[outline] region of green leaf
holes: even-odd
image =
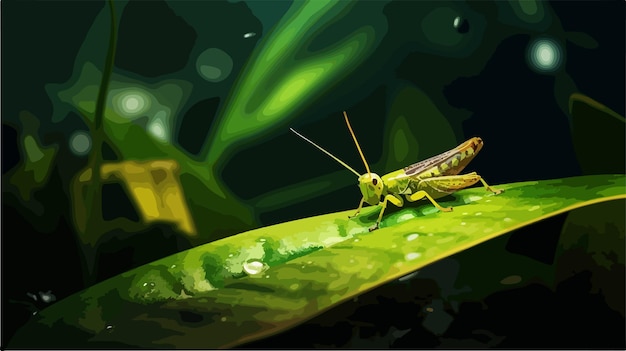
[[[379,208],[369,208],[353,221],[347,218],[352,210],[308,218],[253,230],[194,248],[145,265],[100,283],[50,306],[17,333],[9,346],[16,347],[119,347],[204,348],[232,347],[283,331],[307,320],[336,305],[368,290],[399,278],[424,266],[511,231],[555,215],[596,203],[626,198],[626,175],[599,175],[527,182],[495,186],[506,191],[496,197],[482,188],[464,189],[441,204],[455,207],[451,213],[436,212],[430,204],[406,208],[386,216],[380,229],[370,233],[367,228],[376,220]]]
[[[19,145],[20,147],[21,159],[19,166],[9,171],[9,184],[15,187],[13,190],[20,195],[20,200],[24,203],[30,203],[32,207],[40,216],[43,210],[38,202],[33,199],[33,195],[36,190],[43,188],[46,184],[51,173],[58,149],[57,145],[44,146],[39,136],[39,130],[40,122],[38,118],[28,111],[21,111],[19,116],[21,133]]]
[[[579,93],[575,93],[570,96],[569,103],[569,108],[572,119],[572,139],[577,158],[584,175],[625,172],[626,167],[626,140],[624,131],[626,127],[625,118],[591,98]],[[608,157],[603,157],[598,155],[611,155]]]
[[[296,117],[316,100],[328,93],[328,87],[337,84],[369,57],[387,32],[387,24],[381,10],[386,2],[373,2],[361,8],[358,2],[317,0],[293,2],[286,14],[266,35],[252,55],[234,86],[217,123],[202,153],[207,163],[213,165],[219,160],[228,160],[228,155],[234,144],[249,140]],[[347,20],[352,16],[356,19],[352,22]]]

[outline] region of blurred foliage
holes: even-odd
[[[380,169],[393,170],[399,169],[449,149],[451,145],[455,145],[457,140],[449,123],[445,117],[425,94],[415,86],[407,82],[399,82],[394,88],[388,116],[388,130],[385,134],[386,142],[386,149],[390,154],[385,165]]]
[[[41,142],[39,127],[40,125],[38,118],[28,111],[21,111],[19,118],[21,126],[20,130],[19,143],[21,156],[20,163],[7,174],[9,184],[15,187],[8,187],[8,191],[17,191],[24,207],[28,208],[37,214],[42,216],[44,209],[41,203],[33,199],[33,193],[37,190],[43,188],[46,184],[52,170],[53,163],[58,149],[57,145],[44,146]]]
[[[599,174],[626,173],[626,126],[625,119],[614,111],[586,95],[577,93],[571,95],[569,101],[569,108],[572,119],[572,136],[576,155],[584,174]]]
[[[456,193],[454,200],[442,205],[453,205],[456,211],[448,213],[437,212],[427,205],[412,209],[404,209],[384,219],[381,229],[370,233],[367,229],[375,220],[379,207],[370,208],[355,220],[347,219],[348,211],[319,216],[257,229],[197,247],[153,262],[98,284],[44,310],[17,334],[10,347],[33,347],[40,345],[63,347],[99,347],[103,346],[201,348],[231,347],[288,329],[338,304],[375,287],[399,278],[438,260],[514,230],[567,211],[607,201],[626,198],[626,178],[622,175],[602,175],[498,185],[506,192],[496,196],[481,189],[466,189]],[[505,285],[517,284],[522,278],[504,276],[499,283]],[[489,274],[503,275],[505,267],[501,266]],[[545,271],[537,278],[548,279],[551,271]]]
[[[370,128],[360,135],[370,143],[368,158],[380,170],[394,170],[447,149],[464,138],[459,120],[446,115],[450,112],[428,85],[416,85],[414,79],[396,79],[398,65],[415,52],[450,58],[464,58],[480,49],[486,37],[484,16],[470,4],[457,2],[443,4],[435,3],[303,1],[283,4],[283,16],[270,16],[261,4],[244,2],[212,2],[202,11],[193,3],[155,1],[151,3],[117,1],[114,11],[120,23],[110,23],[109,8],[104,7],[96,17],[76,55],[72,77],[65,82],[48,84],[46,90],[53,103],[52,125],[46,124],[46,133],[61,130],[83,131],[92,128],[102,74],[107,58],[105,43],[109,27],[119,30],[119,40],[114,40],[110,54],[112,63],[106,99],[103,103],[103,148],[94,138],[92,151],[111,162],[172,160],[178,163],[180,187],[184,189],[188,210],[194,218],[196,235],[190,240],[195,244],[211,241],[264,223],[263,216],[284,209],[301,208],[293,205],[339,191],[337,197],[344,198],[350,184],[344,173],[320,171],[317,176],[303,171],[284,180],[278,167],[269,166],[261,173],[262,164],[272,162],[256,155],[242,163],[233,158],[285,132],[289,124],[308,125],[333,114],[338,97],[343,96],[342,106],[351,106],[357,123],[370,117],[373,103],[380,105],[380,120],[373,120],[383,128]],[[491,34],[487,53],[508,35],[529,31],[548,30],[553,15],[544,3],[536,3],[533,11],[498,2],[499,21],[512,27]],[[441,74],[450,76],[466,74],[457,70],[478,69],[486,62],[473,60]],[[160,31],[158,27],[166,27],[180,34],[180,39],[154,41]],[[213,99],[214,115],[193,108],[206,99]],[[141,14],[149,7],[162,26],[143,20]],[[78,159],[65,157],[56,160],[61,163],[76,163]],[[130,196],[135,208],[144,208],[137,198]],[[351,93],[347,86],[362,86],[362,91]],[[493,9],[484,8],[485,15],[494,16]],[[129,233],[137,229],[132,225],[123,229]],[[388,106],[378,100],[380,95],[388,101]],[[38,178],[46,167],[38,166]],[[161,58],[158,48],[169,53]],[[377,85],[386,86],[382,91],[374,90]],[[367,78],[358,72],[371,72]],[[561,36],[561,29],[550,29]],[[103,234],[91,233],[94,239]],[[243,25],[234,25],[238,18]]]
[[[625,316],[624,298],[625,294],[624,280],[626,276],[624,266],[625,260],[624,239],[626,222],[614,219],[622,217],[626,211],[625,205],[623,201],[574,210],[569,213],[563,228],[563,234],[559,243],[557,253],[559,257],[555,274],[556,281],[560,283],[580,274],[590,274],[589,283],[587,292],[596,295],[601,295],[606,303],[623,317]],[[605,288],[609,285],[613,288]]]
[[[355,2],[341,2],[322,0],[294,2],[285,15],[264,38],[255,52],[250,57],[241,77],[233,88],[233,93],[226,103],[217,125],[211,135],[206,153],[206,162],[213,167],[218,159],[228,158],[231,144],[245,142],[271,128],[286,127],[286,123],[307,108],[325,92],[326,87],[334,85],[351,72],[372,54],[386,32],[386,22],[381,10],[386,1],[376,1],[366,7]],[[353,10],[356,6],[360,11]]]
[[[120,19],[115,54],[106,45],[112,24],[107,6],[74,17],[89,18],[85,34],[75,35],[73,26],[60,34],[82,42],[77,46],[43,43],[42,53],[17,55],[29,72],[16,71],[19,77],[13,79],[11,109],[23,110],[28,103],[33,112],[7,113],[3,110],[3,122],[17,130],[18,164],[2,176],[8,205],[17,209],[35,230],[57,231],[61,239],[72,231],[56,224],[68,218],[84,251],[83,263],[87,276],[98,271],[99,251],[130,249],[139,264],[154,256],[136,254],[145,251],[171,252],[219,239],[265,224],[356,206],[358,194],[352,176],[316,154],[286,131],[292,125],[313,138],[323,135],[337,151],[352,150],[351,165],[361,164],[337,111],[348,110],[371,165],[383,174],[446,150],[472,135],[486,136],[488,147],[474,165],[490,179],[542,179],[553,173],[579,175],[569,162],[569,131],[547,127],[537,128],[535,122],[566,121],[551,104],[556,104],[566,114],[568,96],[578,90],[569,66],[553,75],[538,76],[522,70],[507,55],[501,67],[494,55],[512,38],[519,44],[540,35],[552,36],[566,49],[577,50],[570,42],[592,51],[604,46],[588,34],[567,32],[546,2],[498,2],[488,5],[469,2],[337,1],[280,2],[278,8],[270,2],[240,1],[185,2],[181,1],[115,1],[115,17]],[[624,173],[623,117],[579,93],[571,97],[572,139],[584,174]],[[355,228],[327,232],[330,242],[312,240],[310,246],[291,251],[269,239],[262,252],[272,251],[270,262],[280,262],[327,246],[338,236],[346,239]],[[208,288],[201,276],[208,274],[224,285],[231,277],[221,267],[223,256],[205,256],[207,271],[195,270],[181,284],[200,291]],[[138,219],[126,213],[113,219],[103,215],[112,208],[123,208],[116,199],[106,203],[104,189],[112,183],[121,185]],[[387,215],[383,227],[413,217],[424,217],[429,207],[414,207]],[[496,80],[462,85],[475,75],[483,76],[495,66],[535,80],[522,81],[496,70]],[[79,132],[90,136],[91,150],[88,156],[73,149],[72,136]],[[45,86],[46,97],[35,99],[37,92],[26,78],[31,73],[54,81]],[[90,328],[105,328],[97,308],[84,310]],[[72,70],[54,54],[63,47],[74,58]],[[19,21],[24,34],[49,15]],[[586,52],[566,57],[571,66],[582,57],[593,57]],[[190,294],[177,285],[168,297]],[[64,69],[32,60],[44,56]],[[537,99],[544,94],[555,100],[547,105]],[[153,297],[143,286],[134,295]],[[524,117],[528,105],[542,108]],[[617,154],[614,160],[606,162],[607,149]],[[102,130],[93,125],[100,113]],[[100,87],[107,83],[105,99]],[[195,321],[194,311],[184,315]],[[49,98],[53,111],[46,111]]]
[[[179,183],[178,174],[179,165],[174,161],[168,160],[142,162],[128,161],[117,163],[106,163],[101,166],[100,176],[104,182],[116,181],[124,184],[126,190],[140,211],[142,223],[160,222],[173,223],[179,231],[191,237],[197,235],[193,221],[187,206],[183,190]],[[84,191],[83,187],[91,181],[93,171],[90,167],[77,176],[77,182],[74,186],[73,192],[76,196],[75,209],[77,217],[76,222],[81,232],[86,233],[87,216],[85,212],[86,204],[80,200],[80,196]],[[93,245],[98,240],[87,232],[90,236],[82,239],[86,242]]]

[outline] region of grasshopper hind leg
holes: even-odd
[[[444,207],[442,206],[429,195],[426,191],[422,190],[410,195],[406,195],[407,200],[413,202],[422,199],[426,197],[435,207],[441,211],[445,212],[449,212],[453,210],[453,208],[451,207]]]
[[[482,183],[486,190],[491,192],[495,195],[501,194],[504,190],[500,189],[495,189],[488,185],[485,180],[481,177],[480,178],[480,182]]]

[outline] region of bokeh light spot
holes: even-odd
[[[140,114],[144,112],[148,109],[150,105],[150,101],[148,96],[144,93],[138,90],[133,89],[129,89],[122,92],[117,95],[115,101],[115,105],[119,113],[124,116],[128,117],[132,117]]]
[[[222,71],[218,68],[213,66],[203,65],[200,68],[200,72],[202,76],[210,80],[215,80],[220,78]]]
[[[72,152],[76,155],[84,155],[88,153],[91,149],[92,144],[90,135],[84,131],[78,131],[73,133],[70,139],[69,145]]]
[[[156,122],[151,123],[149,127],[149,130],[151,134],[159,139],[163,140],[165,136],[165,131],[162,125],[159,121],[154,121]]]
[[[169,131],[167,125],[167,113],[164,111],[158,111],[147,127],[147,132],[157,139],[164,142],[168,142],[170,138]]]
[[[559,45],[554,40],[543,38],[534,41],[529,46],[527,55],[528,57],[529,65],[535,70],[541,72],[554,72],[561,66],[563,59],[563,54]]]
[[[220,49],[216,48],[209,48],[199,55],[196,64],[196,69],[201,77],[210,82],[219,82],[227,78],[231,73],[233,66],[233,60],[227,53]]]

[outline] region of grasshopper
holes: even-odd
[[[381,177],[371,171],[349,122],[347,114],[344,110],[344,116],[347,126],[368,173],[361,175],[344,162],[290,127],[291,131],[323,152],[357,175],[359,187],[362,194],[360,202],[355,214],[349,218],[357,217],[365,202],[373,206],[381,204],[381,210],[375,225],[371,227],[369,231],[378,229],[388,202],[398,207],[402,207],[404,203],[402,196],[403,194],[410,203],[426,197],[438,210],[446,212],[452,211],[452,207],[442,207],[435,199],[443,197],[456,191],[473,185],[480,181],[487,190],[497,195],[504,191],[495,189],[488,185],[482,177],[475,172],[459,175],[459,174],[479,152],[484,144],[480,137],[474,137],[464,142],[453,149],[385,175]]]

